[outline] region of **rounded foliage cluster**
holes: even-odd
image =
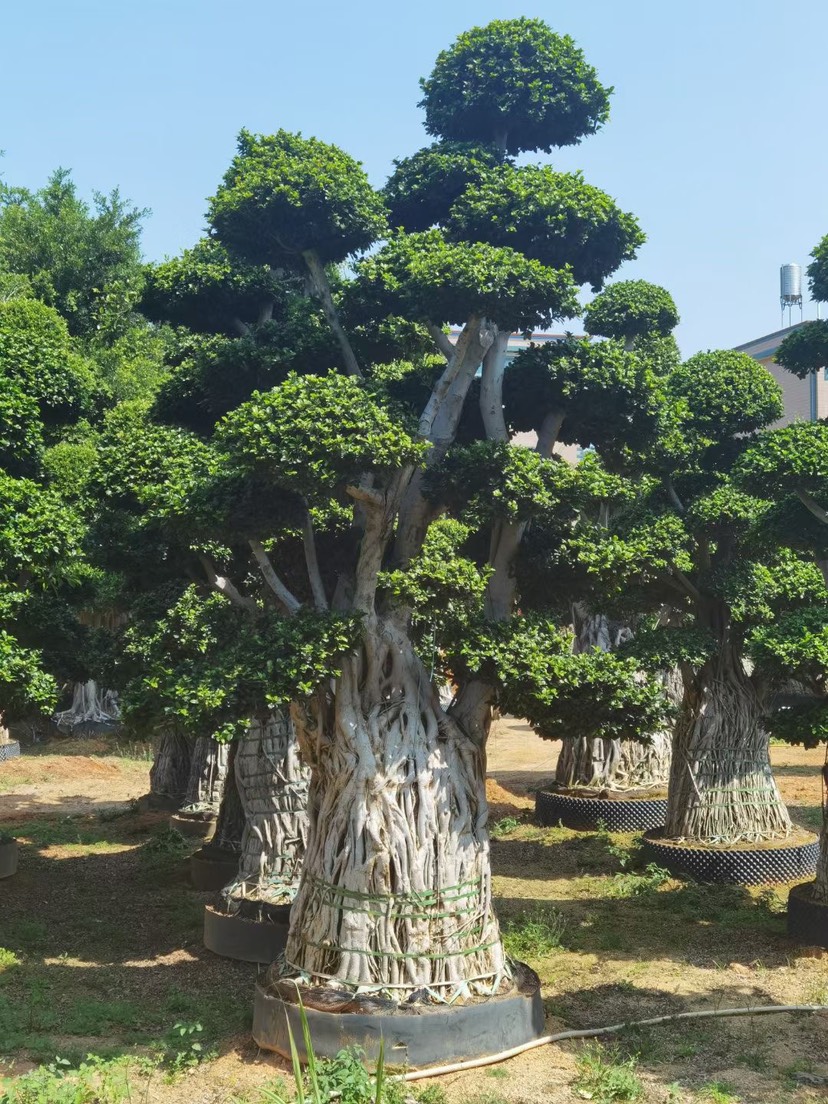
[[[633,259],[645,237],[634,215],[621,211],[606,193],[585,182],[581,173],[560,173],[548,166],[529,165],[520,167],[506,166],[492,171],[478,184],[469,186],[453,206],[446,224],[447,235],[455,240],[479,241],[515,249],[543,264],[557,268],[569,267],[578,284],[589,283],[596,291],[624,260]]]
[[[716,440],[754,432],[783,416],[782,391],[767,369],[746,354],[731,350],[718,350],[694,355],[670,375],[668,386],[672,398],[682,400],[686,404],[688,428],[703,436]]]
[[[485,317],[506,331],[529,330],[578,313],[578,305],[573,282],[568,271],[552,269],[509,248],[497,247],[481,242],[447,242],[439,230],[434,229],[422,233],[397,236],[375,255],[367,258],[359,264],[358,277],[366,292],[391,313],[411,312],[414,316],[437,324],[462,323],[470,316]]]
[[[44,421],[51,424],[68,421],[89,408],[95,389],[94,377],[86,362],[73,351],[67,325],[55,310],[36,300],[16,299],[0,303],[0,378],[15,381],[24,392],[36,400]]]
[[[649,335],[667,336],[678,325],[679,317],[674,300],[667,290],[642,280],[633,280],[616,283],[606,289],[584,309],[584,328],[588,334],[623,340]]]
[[[263,306],[276,297],[279,289],[278,281],[266,266],[244,265],[230,256],[219,242],[207,239],[178,257],[149,267],[140,305],[142,312],[154,321],[167,322],[202,332],[237,333],[237,321],[255,322]]]
[[[281,130],[273,136],[255,135],[243,129],[238,140],[238,152],[210,204],[208,216],[214,233],[224,245],[251,263],[275,266],[296,265],[304,252],[315,252],[324,263],[343,261],[349,254],[365,249],[386,231],[385,202],[371,187],[359,163],[333,145]]]
[[[828,323],[823,320],[806,322],[784,338],[775,355],[775,361],[793,374],[804,379],[812,372],[828,365]]]
[[[391,223],[410,232],[421,231],[445,220],[453,204],[470,185],[480,183],[490,169],[502,164],[503,156],[496,148],[469,142],[445,142],[436,143],[408,157],[394,162],[395,169],[384,188],[384,194],[389,207]]]
[[[421,81],[427,133],[447,139],[500,144],[511,154],[527,150],[545,150],[577,143],[584,136],[596,132],[609,116],[609,97],[611,90],[600,85],[596,72],[570,37],[555,34],[542,19],[519,18],[494,21],[461,34],[450,48],[440,53],[429,78]]]
[[[313,496],[359,478],[363,472],[387,473],[422,461],[429,446],[416,442],[403,426],[394,421],[358,380],[333,372],[323,376],[289,376],[284,383],[267,393],[258,392],[219,423],[216,439],[244,466],[265,468],[275,484],[285,489]]]

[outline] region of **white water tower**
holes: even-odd
[[[803,308],[802,285],[802,274],[801,265],[790,263],[780,266],[780,299],[783,327],[785,319],[785,310],[788,309],[788,323],[790,327],[792,320],[791,314],[794,307],[799,307],[801,321]]]

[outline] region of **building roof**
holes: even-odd
[[[735,347],[736,351],[745,353],[757,360],[764,360],[774,355],[786,336],[800,328],[805,322],[800,322],[771,333]]]

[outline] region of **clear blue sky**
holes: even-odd
[[[814,245],[828,230],[828,144],[824,134],[828,2],[807,0],[789,6],[772,0],[499,0],[345,0],[34,0],[4,7],[0,51],[1,169],[7,183],[39,187],[54,166],[68,166],[83,193],[117,187],[136,204],[153,211],[145,226],[144,251],[152,259],[174,254],[200,236],[205,205],[233,154],[238,128],[269,132],[284,127],[339,144],[364,163],[374,183],[381,185],[393,160],[427,143],[418,107],[418,78],[427,74],[437,53],[469,26],[519,14],[539,16],[575,38],[606,83],[615,86],[611,119],[602,132],[575,148],[552,153],[558,167],[578,169],[638,216],[649,238],[637,259],[618,274],[660,282],[673,291],[683,318],[678,337],[684,351],[737,344],[778,328],[778,267],[789,260],[805,264]]]

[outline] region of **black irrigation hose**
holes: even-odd
[[[571,1030],[541,1037],[498,1054],[410,1072],[391,1079],[408,1082],[473,1069],[500,1062],[541,1046],[570,1039],[591,1038],[617,1033],[626,1029],[652,1026],[684,1020],[751,1015],[803,1012],[811,1013],[828,1011],[828,1004],[816,1005],[770,1005],[744,1008],[692,1011],[601,1027]]]

